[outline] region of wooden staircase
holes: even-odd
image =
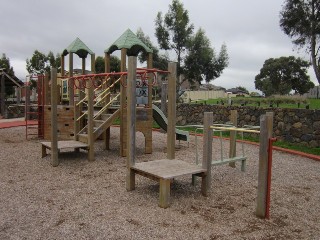
[[[93,123],[94,121],[93,135],[93,139],[95,140],[112,125],[112,124],[120,115],[120,108],[113,113],[100,114],[99,116],[95,117],[94,118]],[[83,142],[84,143],[88,143],[88,125],[86,125],[78,134],[77,136],[79,141]]]

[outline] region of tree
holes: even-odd
[[[286,35],[293,39],[294,44],[301,48],[304,46],[311,57],[311,62],[316,76],[319,83],[320,83],[320,19],[320,0],[285,0],[285,3],[281,12],[280,13],[280,26]]]
[[[58,69],[61,65],[61,58],[59,53],[55,58],[53,52],[50,51],[47,55],[37,50],[35,50],[32,57],[31,58],[26,60],[26,68],[29,74],[33,74],[35,75],[49,73],[51,68],[53,67]]]
[[[249,92],[246,88],[242,86],[240,86],[236,87],[236,88],[247,94],[249,94]]]
[[[159,69],[163,70],[167,70],[168,66],[169,58],[167,55],[160,54],[158,48],[154,46],[148,35],[145,35],[141,28],[139,28],[136,34],[139,39],[151,49],[153,50],[153,67]],[[143,52],[138,55],[140,63],[147,61],[147,53]]]
[[[5,56],[7,55],[3,53],[1,58],[0,61],[0,70],[1,68],[3,72],[4,71],[11,77],[15,79],[17,78],[15,77],[13,67],[11,67],[10,63],[10,59]],[[14,89],[12,84],[6,84],[10,81],[5,81],[6,85],[5,86],[5,92],[7,96],[12,95],[14,93]],[[1,79],[1,74],[0,77]]]
[[[30,75],[39,75],[47,73],[51,72],[50,71],[51,67],[57,68],[58,73],[59,72],[59,68],[61,65],[61,58],[59,53],[55,58],[53,52],[49,51],[48,56],[43,53],[37,50],[35,50],[32,57],[30,59],[26,59],[26,69]],[[30,82],[30,89],[36,88],[37,84],[36,80],[31,79]],[[50,74],[49,74],[49,78],[50,78]]]
[[[255,78],[255,88],[263,92],[265,96],[269,96],[273,94],[280,94],[282,95],[287,94],[293,89],[296,93],[303,94],[309,91],[309,89],[314,87],[314,83],[310,81],[310,77],[307,75],[307,71],[310,65],[310,63],[300,58],[296,58],[293,56],[288,56],[290,57],[271,58],[265,61],[265,62],[259,73]]]
[[[104,73],[105,71],[105,61],[103,57],[101,56],[97,56],[95,60],[95,69],[96,73]]]
[[[188,52],[184,62],[184,72],[185,78],[191,82],[196,81],[200,83],[204,79],[207,83],[216,78],[220,76],[220,75],[224,69],[228,64],[228,56],[226,46],[222,45],[220,52],[217,57],[214,50],[211,46],[210,40],[205,36],[205,31],[200,28],[195,35],[190,38],[187,45]]]
[[[110,71],[113,72],[120,72],[120,66],[121,62],[119,58],[116,56],[111,56],[110,59]],[[95,67],[96,73],[105,73],[105,60],[102,56],[98,56],[95,61]]]
[[[168,50],[174,50],[177,56],[177,72],[179,76],[182,72],[181,66],[183,61],[183,53],[186,51],[187,43],[193,32],[194,25],[189,23],[189,18],[188,11],[184,9],[183,3],[178,0],[173,0],[171,5],[169,5],[169,9],[163,19],[162,13],[158,12],[155,22],[156,28],[156,36],[161,49]]]

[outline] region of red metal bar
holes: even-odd
[[[267,186],[266,203],[266,207],[265,218],[268,219],[270,218],[270,200],[271,186],[271,182],[272,164],[272,150],[273,142],[277,141],[277,139],[275,138],[269,138],[268,149],[268,167],[267,182]]]

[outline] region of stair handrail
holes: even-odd
[[[100,110],[96,115],[95,113],[94,119],[98,118],[113,102],[117,100],[117,99],[120,95],[120,93],[118,93],[115,97],[110,100],[110,102],[109,102],[101,109]]]
[[[96,102],[94,106],[98,106],[109,94],[110,96],[110,89],[114,87],[116,83],[118,83],[120,80],[120,78],[119,78],[114,82],[107,88],[99,94],[96,98],[97,99],[98,99],[100,100]]]

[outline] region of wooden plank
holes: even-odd
[[[137,58],[132,56],[128,57],[128,65],[127,88],[127,119],[126,130],[127,136],[126,140],[127,150],[126,157],[127,155],[126,167],[127,165],[126,187],[128,191],[133,190],[135,184],[134,173],[130,168],[135,164],[136,132],[136,74]]]
[[[230,137],[229,144],[230,142],[229,153],[229,158],[233,158],[236,157],[236,131],[231,131],[230,133]],[[236,128],[238,121],[237,110],[231,110],[230,113],[230,121]],[[235,162],[231,162],[230,161],[229,166],[234,168],[236,167]]]
[[[63,141],[58,141],[57,143],[57,147],[60,151],[62,149],[73,148],[87,148],[89,145],[79,141],[69,140],[71,141],[65,140]],[[40,142],[42,145],[49,149],[53,148],[52,147],[52,143],[50,142]]]
[[[212,166],[221,165],[228,163],[230,163],[240,161],[245,161],[247,157],[235,157],[233,158],[223,159],[222,161],[218,160],[219,161],[212,161]]]
[[[168,71],[170,72],[168,82],[168,116],[167,137],[167,158],[170,159],[175,159],[175,134],[176,112],[176,94],[177,68],[177,64],[172,62],[171,61],[168,65]]]
[[[59,165],[58,152],[58,143],[57,120],[57,104],[58,100],[56,96],[57,96],[57,69],[53,68],[51,70],[51,165],[55,167]]]
[[[145,174],[148,174],[157,178],[168,179],[190,174],[194,174],[206,172],[206,170],[199,166],[185,162],[180,160],[162,159],[160,160],[156,160],[147,162],[137,163],[134,166],[130,167],[134,170],[136,170]]]

